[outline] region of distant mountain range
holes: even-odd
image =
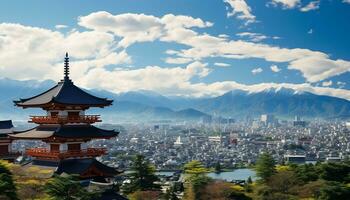
[[[283,88],[275,89],[271,89],[253,93],[241,90],[235,90],[218,97],[198,98],[166,97],[151,91],[137,91],[117,94],[102,90],[90,90],[89,92],[101,97],[107,97],[115,100],[113,106],[103,109],[93,109],[91,113],[98,113],[102,114],[111,121],[129,121],[138,120],[142,121],[163,120],[196,120],[213,115],[233,118],[256,117],[262,114],[272,114],[282,117],[291,118],[297,115],[307,118],[346,118],[350,117],[350,101],[343,99],[334,97],[318,95],[307,92],[300,92],[290,89]],[[4,119],[10,118],[26,120],[29,114],[34,114],[43,113],[42,111],[31,109],[20,109],[13,106],[12,100],[16,99],[29,97],[44,91],[56,84],[52,81],[36,82],[38,81],[19,81],[8,79],[0,79],[0,118]]]

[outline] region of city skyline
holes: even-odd
[[[94,1],[87,2],[78,1],[72,2],[68,1],[52,2],[36,1],[28,2],[6,1],[0,9],[0,67],[1,77],[19,80],[60,80],[62,72],[62,60],[66,51],[71,55],[71,75],[77,84],[85,88],[107,89],[116,93],[139,90],[150,90],[168,96],[187,96],[192,97],[217,96],[234,89],[257,91],[272,87],[278,88],[283,87],[350,99],[348,81],[350,64],[347,52],[350,41],[347,36],[350,27],[345,24],[349,14],[350,5],[348,1],[304,1],[294,0],[290,1],[280,0],[257,1],[249,0],[226,0],[222,1],[165,1],[140,1],[136,4],[129,1],[105,1],[101,3]]]

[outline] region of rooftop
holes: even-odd
[[[64,79],[60,81],[57,85],[46,91],[38,95],[29,98],[17,100],[14,101],[15,105],[26,108],[27,107],[43,107],[53,104],[51,103],[62,105],[73,105],[91,107],[103,107],[111,105],[113,101],[106,98],[102,98],[94,96],[74,85],[73,81],[69,77],[69,59],[68,54],[66,54],[65,63],[64,75]]]
[[[55,173],[60,174],[64,173],[69,174],[75,174],[82,175],[86,173],[95,173],[100,174],[95,176],[99,176],[103,175],[103,177],[112,177],[118,174],[119,172],[113,168],[103,164],[95,159],[93,158],[86,158],[84,159],[69,159],[60,161],[55,172]]]
[[[40,125],[35,128],[20,132],[16,132],[13,134],[9,134],[11,138],[20,139],[44,139],[52,137],[65,138],[92,138],[90,139],[99,138],[110,138],[118,136],[118,132],[111,130],[107,130],[101,129],[91,125]]]
[[[9,129],[13,128],[12,120],[4,120],[0,121],[0,129]]]

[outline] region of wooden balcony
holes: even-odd
[[[33,157],[45,159],[50,160],[60,160],[68,158],[72,158],[91,157],[96,157],[104,155],[108,152],[106,148],[88,148],[85,150],[78,150],[58,151],[49,151],[48,149],[44,148],[32,148],[26,150],[26,154]]]
[[[58,124],[77,123],[85,123],[90,124],[98,122],[101,122],[100,115],[83,115],[85,116],[71,117],[66,117],[54,116],[56,117],[50,116],[31,116],[29,121],[30,123],[43,124]]]

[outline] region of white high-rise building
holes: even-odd
[[[267,125],[275,123],[275,119],[273,115],[268,114],[264,114],[262,115],[261,116],[260,121],[265,125]]]

